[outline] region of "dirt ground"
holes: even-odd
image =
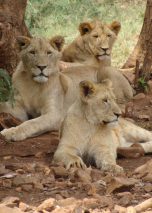
[[[119,206],[125,207],[132,206],[136,206],[145,200],[152,198],[152,155],[146,155],[139,158],[126,158],[122,157],[118,159],[118,164],[122,166],[125,170],[125,175],[119,176],[112,176],[111,174],[100,171],[95,168],[88,168],[85,172],[79,169],[68,173],[62,165],[53,165],[51,162],[53,155],[58,143],[58,133],[48,133],[41,136],[23,141],[12,143],[6,143],[1,137],[0,144],[0,209],[0,213],[5,213],[12,212],[16,213],[27,212],[40,212],[44,213],[51,212],[74,212],[79,213],[83,212],[87,213],[92,212],[126,212],[118,210]],[[136,121],[141,126],[152,131],[152,94],[148,94],[146,95],[138,95],[126,108],[125,115]],[[142,169],[136,169],[139,167],[148,162]],[[152,212],[151,208],[148,212]],[[137,212],[145,212],[141,210]]]

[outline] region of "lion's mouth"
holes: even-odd
[[[104,123],[105,125],[114,123],[118,122],[118,118],[115,119],[111,121],[103,121],[103,125]]]
[[[96,57],[98,58],[104,56],[110,56],[110,54],[105,53],[103,54],[98,54]]]
[[[36,77],[40,77],[40,76],[48,78],[48,76],[43,73],[41,73],[37,75],[33,74],[32,76],[35,78]]]

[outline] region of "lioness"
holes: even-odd
[[[64,75],[59,72],[59,67],[58,65],[61,55],[60,51],[64,43],[64,39],[60,36],[54,37],[49,40],[41,38],[29,38],[21,36],[17,38],[21,51],[21,60],[17,67],[17,68],[13,75],[13,85],[15,89],[15,100],[14,107],[8,102],[4,103],[0,103],[0,112],[6,112],[10,113],[21,120],[24,121],[21,125],[7,129],[5,129],[0,133],[8,140],[16,141],[21,140],[41,134],[50,130],[58,130],[61,122],[63,118],[68,106],[72,103],[75,97],[73,91],[75,86],[71,86],[70,90],[67,89],[72,83],[71,79]],[[34,119],[28,120],[29,116]]]
[[[123,171],[122,167],[118,166],[116,163],[117,152],[117,148],[122,146],[123,147],[129,146],[133,143],[146,142],[141,144],[141,145],[146,153],[152,152],[152,133],[135,125],[132,123],[124,119],[119,117],[121,113],[120,109],[116,103],[114,94],[113,94],[111,81],[105,80],[100,84],[96,84],[88,81],[84,81],[80,83],[80,96],[78,100],[71,106],[64,120],[63,125],[61,132],[61,136],[60,142],[54,156],[54,162],[63,162],[68,170],[72,166],[80,167],[84,168],[86,166],[82,160],[84,156],[88,155],[89,159],[94,158],[95,163],[97,167],[101,169],[119,173]]]
[[[76,66],[70,66],[66,69],[63,69],[63,73],[67,75],[74,81],[79,82],[83,80],[89,80],[97,82],[101,82],[103,80],[108,78],[113,82],[114,92],[116,96],[118,104],[124,103],[133,98],[133,90],[127,79],[115,68],[111,67],[111,52],[114,42],[116,39],[121,27],[120,23],[116,21],[109,25],[110,26],[103,24],[99,21],[89,22],[81,23],[79,27],[80,35],[67,47],[62,51],[63,55],[62,60],[70,62],[76,62]]]

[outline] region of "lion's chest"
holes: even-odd
[[[42,114],[41,113],[46,104],[46,99],[47,91],[42,92],[40,89],[27,87],[25,88],[21,87],[20,89],[19,87],[19,93],[18,95],[22,103],[21,103],[27,113],[33,117],[37,117]]]

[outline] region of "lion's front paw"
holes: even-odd
[[[102,170],[116,174],[120,174],[124,172],[123,168],[120,166],[115,164],[103,163],[101,168]]]
[[[7,141],[17,141],[24,140],[26,138],[25,133],[18,129],[18,127],[13,127],[11,128],[2,130],[1,133],[5,138]]]
[[[72,156],[69,160],[68,164],[66,165],[66,169],[75,168],[81,168],[85,169],[86,167],[86,166],[83,161],[80,157],[77,156],[75,157],[72,158]]]

